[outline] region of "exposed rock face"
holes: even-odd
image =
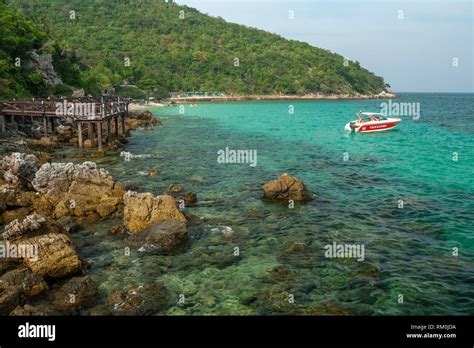
[[[68,236],[64,234],[52,233],[35,237],[24,240],[23,243],[38,246],[38,255],[37,259],[31,258],[24,259],[24,263],[29,267],[32,272],[53,278],[58,278],[77,273],[82,269],[82,262],[76,252],[72,242]]]
[[[124,196],[124,201],[125,205],[124,212],[124,225],[132,232],[139,232],[143,231],[152,224],[157,221],[170,220],[176,220],[186,222],[186,218],[177,207],[174,198],[168,195],[156,196],[150,193],[140,193],[129,191]]]
[[[161,221],[154,223],[148,227],[146,231],[132,235],[128,240],[128,243],[133,247],[141,251],[153,253],[171,253],[188,240],[188,236],[185,223],[181,221],[173,220]]]
[[[114,182],[113,178],[105,169],[97,169],[95,162],[84,162],[83,164],[63,163],[46,163],[38,170],[32,183],[34,188],[45,196],[55,208],[53,215],[56,219],[65,216],[88,217],[99,217],[104,218],[110,216],[115,213],[121,204],[124,191],[120,185]]]
[[[146,110],[141,113],[137,113],[133,112],[130,113],[128,118],[126,118],[126,123],[127,129],[134,129],[142,127],[146,128],[151,126],[160,125],[161,121],[154,117],[153,116],[153,115],[150,111]]]
[[[263,185],[262,199],[267,200],[287,201],[292,200],[296,202],[299,201],[309,201],[313,199],[313,194],[309,191],[307,189],[304,184],[300,179],[291,176],[285,173],[278,177],[278,179]]]
[[[4,178],[9,184],[16,185],[18,184],[23,185],[28,185],[33,179],[37,169],[36,164],[37,159],[35,155],[15,152],[8,156],[3,157],[1,164],[2,168],[5,172],[4,173]]]
[[[33,273],[54,278],[58,277],[62,277],[76,273],[82,269],[82,263],[74,248],[72,241],[65,233],[64,229],[55,222],[35,213],[26,217],[23,221],[15,220],[5,227],[4,237],[8,242],[12,242],[20,244],[26,249],[37,253],[31,257],[23,259],[23,262]]]
[[[13,221],[6,225],[3,234],[4,239],[10,241],[16,241],[23,238],[27,238],[32,236],[33,234],[38,235],[47,232],[48,227],[46,218],[38,214],[34,213],[34,214],[29,215],[21,221],[17,219]]]
[[[181,200],[184,201],[185,205],[188,206],[198,202],[196,201],[198,201],[196,193],[192,192],[185,192],[183,188],[179,185],[175,184],[171,184],[167,189],[165,193],[166,195],[170,195],[174,197],[178,204]]]
[[[64,310],[76,309],[93,305],[96,300],[97,294],[97,288],[94,282],[89,277],[74,277],[59,289],[54,295],[54,304]]]
[[[63,83],[57,74],[54,68],[53,63],[52,55],[47,53],[43,53],[39,54],[32,50],[29,54],[30,59],[28,62],[27,66],[36,70],[40,72],[47,83],[52,86],[63,84]]]

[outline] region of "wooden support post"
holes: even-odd
[[[0,129],[1,133],[5,133],[6,131],[5,121],[5,117],[2,115],[0,115]]]
[[[118,120],[118,116],[114,116],[114,120],[115,132],[115,137],[117,140],[119,133]]]
[[[48,122],[47,117],[43,117],[43,123],[44,133],[44,137],[48,138]]]
[[[51,132],[54,133],[55,131],[55,119],[54,117],[50,117],[51,128]]]
[[[97,127],[98,145],[99,152],[100,151],[102,151],[102,123],[100,122],[98,122],[96,123]]]
[[[121,118],[121,122],[122,132],[123,136],[126,136],[125,120],[125,113],[123,113]]]
[[[84,148],[83,147],[83,140],[82,127],[82,123],[80,122],[79,121],[77,125],[78,129],[78,144],[80,149]]]
[[[110,145],[112,141],[111,126],[111,119],[109,119],[111,118],[107,119],[107,143]]]
[[[95,141],[94,128],[92,122],[88,122],[88,137],[91,142],[92,147],[96,146],[95,145]]]

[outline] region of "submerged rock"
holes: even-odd
[[[98,217],[105,218],[110,216],[116,212],[122,203],[122,198],[124,191],[122,187],[114,181],[109,172],[103,169],[97,169],[95,162],[84,162],[83,164],[63,163],[45,163],[36,174],[33,183],[34,188],[45,196],[55,208],[53,215],[56,219],[65,216],[88,217]]]
[[[112,310],[112,313],[116,315],[146,315],[155,314],[169,308],[169,293],[163,283],[159,282],[152,284],[148,284],[127,290],[117,290],[108,295],[107,300],[108,304]]]
[[[36,296],[46,291],[48,287],[42,276],[32,273],[29,269],[25,268],[21,268],[12,270],[4,274],[0,279],[0,288],[13,288],[19,292],[23,294],[28,298]]]
[[[0,286],[0,315],[8,315],[13,309],[19,305],[19,299],[20,293],[18,290],[8,287],[4,288]]]
[[[88,277],[75,277],[71,279],[58,290],[54,294],[54,304],[63,310],[77,309],[90,306],[95,303],[97,296],[97,285]]]
[[[192,192],[186,192],[181,186],[176,184],[173,184],[169,186],[165,192],[166,195],[169,195],[174,197],[178,204],[182,201],[184,202],[186,206],[192,205],[198,201],[196,193]]]
[[[274,200],[287,201],[292,200],[296,202],[303,202],[312,200],[314,195],[309,191],[301,180],[297,178],[284,173],[275,180],[271,182],[264,184],[263,187],[262,199],[267,200]]]
[[[18,306],[12,311],[10,313],[11,316],[48,316],[59,315],[63,314],[51,305],[44,304],[34,305],[26,304],[23,306]]]
[[[128,239],[128,243],[133,247],[141,251],[156,253],[169,253],[174,251],[188,240],[188,234],[186,229],[186,225],[184,222],[175,220],[171,220],[167,221],[159,221],[151,225],[143,232],[134,234]]]
[[[18,267],[20,263],[20,260],[15,258],[0,258],[0,276],[1,276],[5,273]]]
[[[176,220],[186,222],[186,219],[182,212],[177,208],[174,198],[168,195],[156,196],[150,193],[140,193],[129,191],[123,197],[125,205],[124,210],[124,225],[132,232],[139,232],[143,231],[152,224],[157,221],[170,220]]]

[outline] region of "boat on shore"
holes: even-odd
[[[389,118],[385,115],[380,113],[368,112],[360,112],[356,114],[358,118],[355,120],[351,121],[345,125],[345,130],[348,131],[358,133],[364,133],[377,132],[389,130],[394,128],[401,122],[401,118]]]

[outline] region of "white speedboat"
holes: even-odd
[[[358,112],[357,115],[358,119],[350,122],[346,124],[345,129],[347,131],[359,133],[364,133],[384,131],[395,128],[402,120],[398,118],[389,118],[385,115],[380,113],[366,112]]]

